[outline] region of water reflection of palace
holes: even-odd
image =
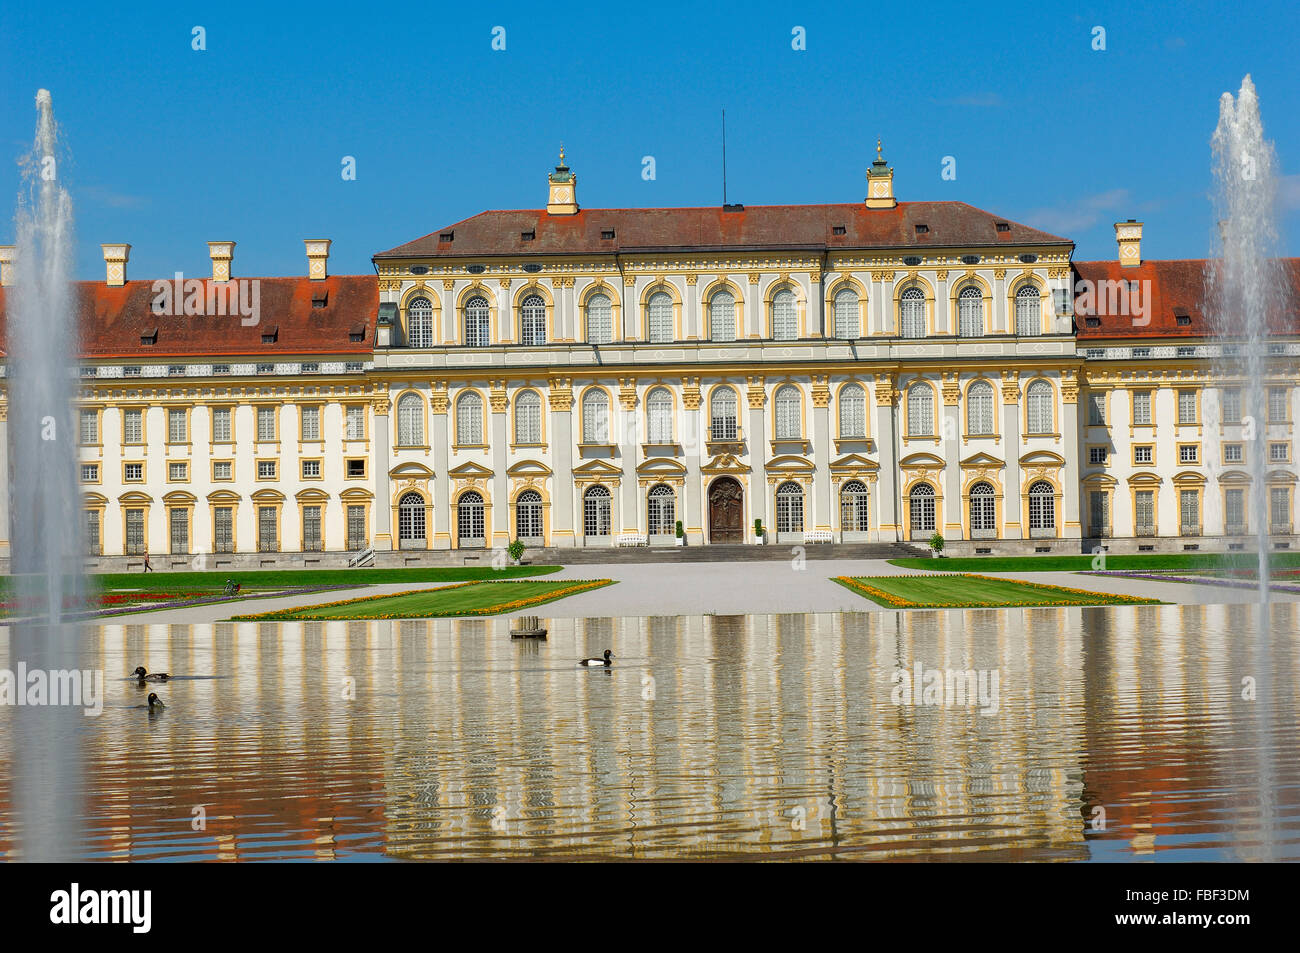
[[[1252,606],[1161,607],[619,619],[550,620],[551,639],[542,644],[510,641],[507,620],[104,627],[88,664],[124,673],[143,659],[150,668],[217,677],[166,683],[167,714],[149,719],[134,682],[110,682],[109,709],[85,725],[91,848],[103,857],[333,857],[360,850],[409,857],[600,855],[638,857],[753,855],[883,858],[1074,859],[1148,852],[1192,843],[1237,849],[1224,828],[1292,810],[1259,804],[1260,776],[1279,786],[1297,781],[1295,753],[1261,755],[1260,703],[1241,702],[1241,678],[1256,670],[1276,718],[1296,709],[1297,657],[1288,642],[1254,645]],[[982,716],[974,706],[897,705],[891,699],[893,671],[919,663],[926,669],[992,670],[1000,674],[997,714]],[[1296,631],[1297,606],[1273,606],[1272,631]],[[613,648],[613,669],[579,670],[574,660]],[[193,808],[206,810],[206,831],[190,830]],[[1105,809],[1105,829],[1088,829],[1097,807]]]

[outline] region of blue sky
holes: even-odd
[[[77,205],[78,277],[103,278],[100,242],[130,241],[133,278],[208,273],[207,240],[236,240],[235,275],[304,273],[303,238],[331,237],[334,273],[371,273],[370,255],[488,208],[540,207],[545,201],[545,178],[563,141],[586,207],[710,205],[721,203],[719,110],[727,110],[728,199],[749,204],[854,202],[865,195],[864,171],[881,136],[900,200],[960,200],[1075,239],[1078,260],[1114,256],[1113,222],[1131,217],[1147,222],[1143,257],[1204,257],[1212,230],[1210,145],[1219,95],[1252,73],[1283,174],[1283,251],[1300,255],[1300,71],[1294,66],[1300,4],[1190,4],[1159,11],[1136,3],[862,4],[646,4],[508,3],[373,5],[323,1],[315,4],[227,3],[3,4],[0,18],[0,243],[11,243],[19,157],[31,147],[36,89],[50,88],[69,157],[60,171]],[[356,157],[356,180],[341,178],[343,156]],[[956,180],[940,178],[945,155],[956,158]],[[206,30],[206,51],[192,50],[192,27]],[[655,180],[642,179],[642,157],[655,156]],[[795,26],[806,30],[806,50],[791,49]],[[505,51],[491,49],[496,26],[505,27]],[[1105,28],[1106,50],[1092,49],[1095,26]]]

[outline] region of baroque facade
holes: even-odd
[[[1240,412],[1240,381],[1214,371],[1222,356],[1202,313],[1206,262],[1143,262],[1140,223],[1118,223],[1115,262],[1072,262],[1073,242],[956,202],[898,202],[879,150],[864,202],[840,205],[588,210],[577,205],[576,176],[562,161],[550,175],[545,209],[485,212],[374,256],[375,277],[328,276],[328,241],[308,241],[305,278],[238,279],[232,271],[234,242],[212,242],[213,277],[175,287],[189,314],[158,316],[159,282],[126,280],[129,245],[104,245],[108,281],[80,283],[84,390],[79,424],[89,552],[107,566],[150,551],[181,561],[209,554],[230,565],[343,559],[365,549],[409,562],[417,552],[499,548],[518,538],[533,548],[675,544],[679,524],[685,544],[925,541],[940,532],[952,552],[1081,552],[1098,545],[1134,549],[1237,548],[1254,532],[1248,454],[1268,454],[1266,521],[1275,546],[1293,542],[1296,470],[1292,445],[1300,335],[1287,325],[1270,342],[1265,421]],[[231,289],[256,282],[259,311],[252,321]],[[1300,266],[1288,260],[1284,274],[1300,291]],[[241,308],[220,308],[222,288]]]

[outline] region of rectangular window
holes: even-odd
[[[1140,490],[1135,493],[1135,527],[1138,535],[1153,536],[1155,525],[1154,490]]]
[[[1106,447],[1099,447],[1095,446],[1089,448],[1089,463],[1093,465],[1105,465],[1107,461],[1108,452]]]
[[[143,481],[143,464],[139,463],[129,463],[124,465],[124,482],[139,482]]]
[[[1241,392],[1239,388],[1230,388],[1223,390],[1221,399],[1222,405],[1222,422],[1226,424],[1239,424],[1242,419],[1242,411]]]
[[[213,481],[229,481],[233,479],[233,461],[213,461],[212,477]]]
[[[125,512],[125,547],[127,555],[139,555],[145,553],[145,529],[144,510],[140,508],[127,508]]]
[[[185,462],[169,462],[168,467],[168,480],[172,482],[185,482],[188,478],[188,464]]]
[[[81,444],[86,445],[99,444],[98,411],[83,409],[80,413],[80,431],[79,436]]]
[[[1179,460],[1179,464],[1193,464],[1198,462],[1199,456],[1199,446],[1195,444],[1180,444],[1178,448]]]
[[[234,551],[233,538],[233,507],[227,506],[218,506],[213,509],[214,527],[214,550],[219,553],[229,553]]]
[[[262,441],[274,441],[276,437],[276,407],[258,407],[256,416],[257,422],[257,440]]]
[[[1088,400],[1088,422],[1090,426],[1104,426],[1106,422],[1105,419],[1105,394],[1094,393],[1089,395]]]
[[[168,443],[186,443],[188,439],[187,417],[185,409],[168,409]]]
[[[97,555],[101,554],[102,545],[101,540],[101,527],[100,512],[96,510],[87,510],[86,515],[86,534],[87,552],[91,555]]]
[[[1244,446],[1240,443],[1228,443],[1223,445],[1223,459],[1225,464],[1239,464],[1244,462]]]
[[[1288,400],[1287,388],[1274,386],[1268,388],[1268,419],[1270,423],[1286,422],[1289,417],[1287,404]]]
[[[365,528],[365,505],[347,505],[347,549],[351,551],[362,550],[368,545]]]
[[[1269,444],[1269,461],[1272,463],[1286,463],[1289,459],[1289,444],[1285,442],[1274,442]]]
[[[1199,493],[1195,490],[1181,490],[1180,495],[1180,535],[1189,536],[1199,535],[1200,531],[1199,508]]]
[[[212,442],[233,442],[233,428],[232,424],[233,416],[232,408],[227,407],[221,407],[212,409]]]
[[[320,441],[320,407],[301,407],[301,440],[306,441]]]
[[[366,477],[366,462],[364,458],[358,458],[356,459],[348,459],[346,462],[346,476],[350,479],[361,479]]]
[[[99,464],[83,464],[81,467],[81,478],[82,482],[88,482],[93,483],[99,480]]]
[[[260,506],[258,510],[258,552],[275,552],[279,550],[277,512],[274,506]]]
[[[274,480],[276,477],[276,461],[272,460],[262,460],[257,462],[257,479],[262,480]]]
[[[1150,391],[1132,391],[1133,411],[1132,424],[1137,425],[1148,425],[1152,424],[1151,407],[1152,395]]]
[[[143,411],[139,409],[128,409],[123,412],[123,444],[143,444]]]
[[[1225,491],[1225,532],[1230,535],[1238,535],[1247,532],[1246,523],[1245,490],[1238,488],[1231,488]]]
[[[1183,426],[1197,423],[1197,393],[1193,390],[1178,390],[1178,423]]]
[[[1091,532],[1093,536],[1102,537],[1109,535],[1107,496],[1106,491],[1089,491],[1089,511]]]
[[[1134,464],[1151,464],[1153,461],[1153,445],[1138,445],[1133,448]]]
[[[321,532],[321,507],[317,505],[303,506],[303,548],[304,552],[319,551],[323,550],[323,544]]]
[[[187,509],[179,508],[174,508],[169,511],[170,545],[170,553],[175,554],[189,554],[189,513]]]
[[[361,405],[349,405],[346,409],[346,440],[365,440],[365,407]]]
[[[321,460],[302,460],[302,479],[320,479],[321,475]]]
[[[1269,492],[1270,508],[1270,532],[1275,534],[1284,533],[1289,533],[1291,528],[1290,498],[1289,487],[1271,487]]]

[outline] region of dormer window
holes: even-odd
[[[832,227],[832,234],[836,236],[842,236],[846,234],[846,226],[842,225],[836,225]]]
[[[354,325],[349,331],[349,340],[353,343],[360,343],[364,341],[365,337],[365,329],[364,325]],[[427,344],[423,346],[429,346]]]
[[[611,240],[615,238],[615,231],[612,227],[607,229],[602,229],[601,234],[601,238],[604,240]]]
[[[929,228],[927,224],[915,224],[914,227],[916,235],[921,235],[929,233]]]
[[[452,231],[440,233],[439,241],[443,243],[450,243],[454,241],[454,230]]]
[[[1189,315],[1181,314],[1176,316],[1176,324],[1179,326],[1190,326],[1191,322],[1191,318]]]
[[[1006,233],[1010,231],[1010,223],[1000,222],[995,223],[995,228],[998,233]]]
[[[328,289],[321,289],[313,293],[312,304],[312,309],[326,308],[328,301]]]
[[[263,331],[261,338],[262,344],[273,344],[277,342],[278,338],[278,326],[275,326]]]
[[[536,236],[535,230],[527,230],[521,232],[521,241],[531,241],[535,240]]]
[[[155,345],[157,342],[158,328],[152,328],[142,333],[140,340],[142,345],[147,346]]]

